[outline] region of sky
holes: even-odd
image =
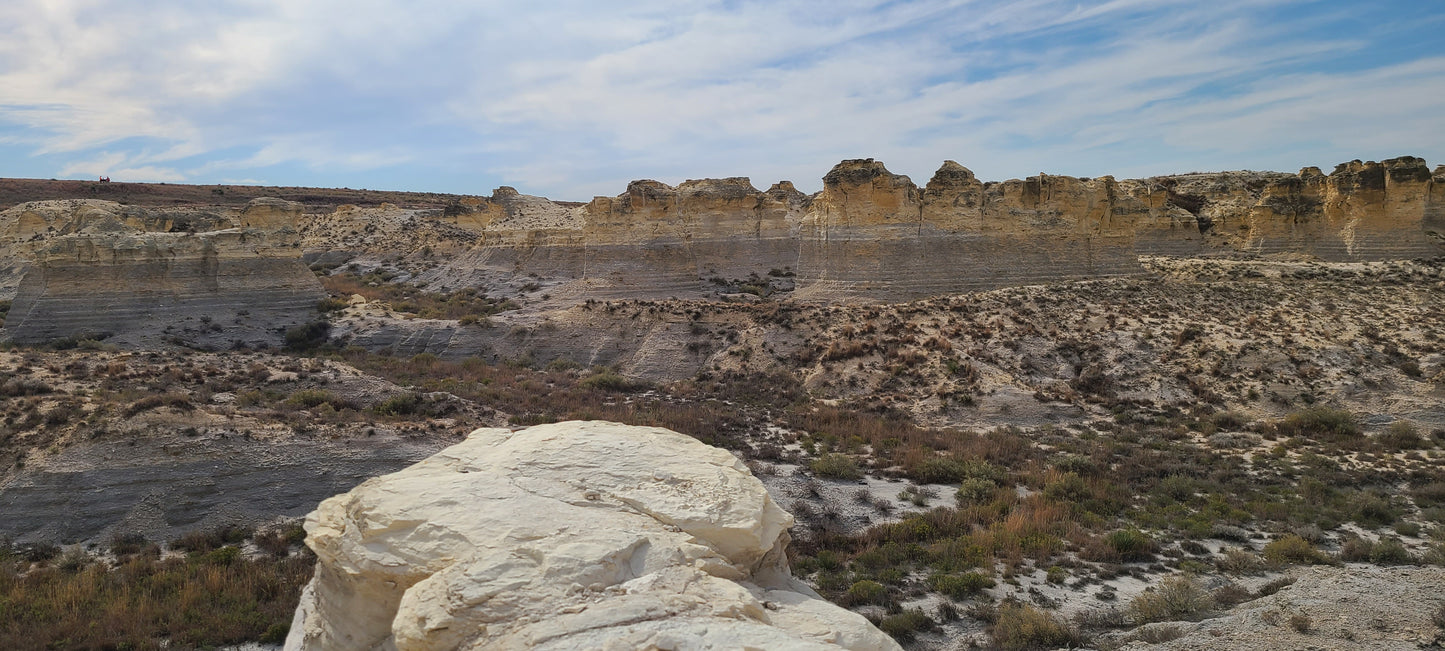
[[[260,184],[488,194],[500,185],[565,201],[620,194],[631,179],[650,178],[673,184],[692,178],[748,176],[759,189],[784,179],[811,193],[838,160],[872,157],[923,185],[945,159],[957,160],[986,181],[1049,174],[1131,177],[1207,170],[1279,170],[1412,155],[1445,164],[1445,3],[1438,0],[1106,0],[814,0],[461,1],[457,0],[7,0],[0,4],[0,176],[217,184]]]

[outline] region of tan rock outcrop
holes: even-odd
[[[9,338],[19,343],[39,343],[68,336],[117,337],[117,341],[156,341],[167,334],[201,346],[280,342],[274,330],[293,326],[311,318],[322,294],[319,283],[302,262],[295,226],[302,215],[301,205],[277,200],[256,199],[240,212],[142,209],[105,201],[88,200],[31,202],[0,212],[0,247],[16,265],[14,299],[5,324]]]
[[[370,480],[348,493],[324,501],[306,521],[307,542],[318,554],[317,573],[303,595],[286,649],[395,649],[402,651],[454,649],[898,649],[897,645],[860,616],[826,602],[789,575],[784,553],[792,518],[773,502],[760,482],[731,454],[668,430],[598,422],[567,422],[519,430],[479,429],[465,441],[400,472]]]

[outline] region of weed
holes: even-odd
[[[1134,598],[1130,605],[1130,613],[1139,624],[1193,618],[1209,612],[1214,606],[1214,602],[1209,593],[1205,591],[1193,577],[1188,575],[1178,575],[1164,578],[1160,583]]]
[[[826,478],[844,480],[854,480],[861,479],[863,475],[856,462],[849,456],[838,453],[829,453],[814,459],[809,466],[810,470],[817,476]]]
[[[1287,534],[1268,543],[1263,550],[1263,554],[1266,560],[1275,565],[1304,564],[1331,564],[1333,559],[1296,534]]]
[[[1067,646],[1077,646],[1082,642],[1080,634],[1055,616],[1039,610],[1031,605],[1017,602],[1010,602],[999,606],[990,632],[995,646],[1010,651],[1024,651],[1036,649],[1050,649]]]

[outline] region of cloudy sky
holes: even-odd
[[[1445,4],[1436,0],[1108,0],[573,1],[341,0],[6,0],[0,4],[0,176],[212,183],[263,183],[486,194],[501,184],[563,200],[618,194],[629,180],[748,176],[760,187],[788,178],[809,192],[839,159],[873,157],[923,183],[944,159],[956,159],[989,181],[1045,173],[1129,176],[1216,169],[1294,169],[1410,154],[1445,164]]]

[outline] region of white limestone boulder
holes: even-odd
[[[670,430],[605,422],[565,422],[520,430],[480,429],[468,439],[402,471],[365,482],[348,493],[326,500],[306,519],[307,543],[319,556],[316,574],[304,593],[285,649],[379,649],[405,651],[452,649],[898,649],[898,645],[858,615],[827,602],[789,574],[784,552],[793,518],[774,503],[760,482],[731,454]]]

